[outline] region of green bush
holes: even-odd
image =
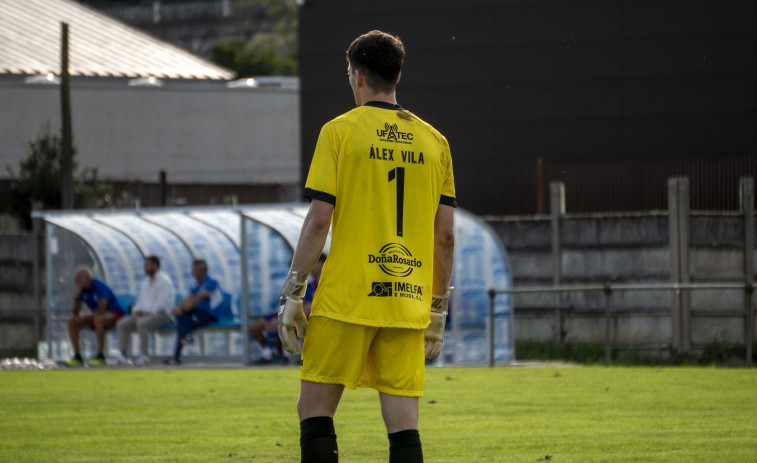
[[[604,363],[604,349],[603,345],[596,343],[564,344],[559,344],[549,341],[524,340],[526,341],[516,341],[516,356],[518,360],[544,360],[574,362],[578,363],[593,364]]]
[[[11,178],[11,188],[9,196],[9,212],[18,218],[27,229],[31,229],[31,217],[32,203],[39,201],[44,209],[60,209],[62,204],[62,180],[61,173],[62,141],[59,134],[51,132],[49,126],[44,126],[38,136],[30,141],[28,155],[19,164],[17,173],[11,166],[6,166]],[[95,208],[108,207],[111,202],[108,185],[99,180],[97,169],[79,168],[75,160],[76,148],[73,149],[74,203],[75,208]]]
[[[716,364],[725,360],[731,356],[733,347],[729,342],[722,337],[716,337],[713,342],[706,346],[699,361],[704,364]]]
[[[557,344],[551,341],[524,340],[526,341],[516,341],[516,359],[522,360],[559,361],[586,364],[605,364],[605,354],[604,345],[599,343]],[[668,363],[662,350],[649,352],[636,349],[613,349],[611,359],[613,364],[630,366],[639,365],[659,365]]]

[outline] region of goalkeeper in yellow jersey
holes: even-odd
[[[279,316],[279,334],[285,348],[294,354],[301,349],[298,336],[304,338],[300,372],[301,390],[297,406],[300,421],[302,462],[338,462],[338,453],[333,418],[345,386],[377,389],[389,440],[390,463],[424,461],[418,429],[418,401],[423,392],[425,357],[434,358],[440,354],[450,289],[454,244],[453,209],[456,205],[452,164],[448,142],[437,130],[397,104],[395,91],[404,59],[404,46],[398,37],[374,30],[355,39],[346,51],[348,79],[357,107],[325,124],[320,133],[303,194],[311,201],[282,295]],[[330,226],[333,239],[308,320],[303,313],[301,300],[308,275],[322,251]]]

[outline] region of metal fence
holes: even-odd
[[[459,191],[477,192],[475,204],[465,205],[474,212],[481,214],[510,215],[549,214],[550,184],[554,182],[565,184],[565,196],[572,213],[618,212],[664,210],[667,206],[667,180],[671,177],[685,176],[691,179],[691,208],[697,210],[737,210],[740,202],[738,189],[729,186],[738,184],[740,177],[757,177],[757,158],[753,154],[728,156],[696,157],[655,157],[646,159],[615,157],[609,154],[601,159],[502,159],[502,168],[486,173],[479,170],[468,173],[461,167]],[[480,193],[481,187],[489,182],[498,185],[491,194]]]
[[[754,283],[666,283],[656,284],[652,283],[626,284],[582,285],[548,286],[514,288],[507,290],[500,290],[490,289],[489,294],[490,300],[489,327],[493,327],[495,300],[497,295],[510,294],[544,293],[585,292],[603,292],[605,297],[605,309],[604,313],[605,329],[604,349],[605,353],[605,364],[610,367],[613,345],[613,337],[612,324],[614,316],[612,308],[612,294],[617,291],[645,291],[662,290],[675,291],[678,296],[684,295],[690,291],[726,289],[744,291],[745,295],[744,311],[741,315],[744,319],[745,329],[744,336],[746,352],[745,357],[747,367],[752,367],[752,353],[753,355],[755,308],[753,299]],[[490,366],[494,367],[494,345],[495,335],[493,329],[490,329],[489,337],[490,341],[489,352]],[[733,317],[733,313],[708,313],[707,317]],[[697,316],[695,312],[688,317],[683,319],[687,323],[691,324],[691,316]],[[671,320],[676,320],[675,314],[670,310]],[[557,314],[565,308],[556,307]]]

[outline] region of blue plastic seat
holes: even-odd
[[[130,294],[117,294],[116,298],[119,304],[125,315],[129,315],[131,310],[131,306],[135,305],[136,297]]]

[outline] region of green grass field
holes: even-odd
[[[757,462],[757,370],[730,370],[707,368],[544,368],[428,368],[425,396],[421,401],[420,429],[426,462]],[[87,370],[42,372],[0,372],[0,462],[299,462],[299,431],[295,408],[298,384],[296,369],[178,370]],[[387,462],[388,446],[374,390],[346,391],[335,420],[342,462]]]

